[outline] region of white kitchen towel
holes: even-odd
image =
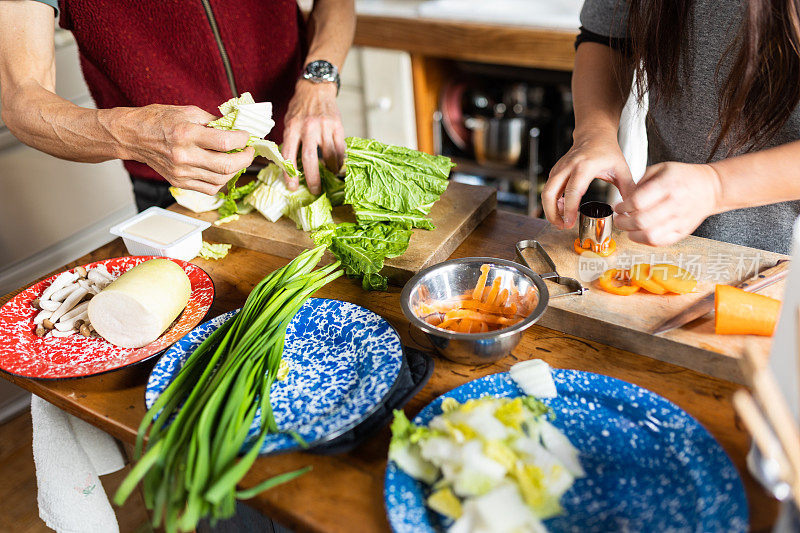
[[[117,444],[111,436],[34,395],[31,401],[31,412],[33,428],[33,452],[36,468],[39,514],[47,526],[60,533],[78,533],[91,532],[118,533],[119,529],[115,514],[98,477],[118,470],[124,466],[124,460]]]

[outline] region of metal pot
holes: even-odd
[[[466,127],[471,130],[475,158],[478,163],[484,165],[493,165],[514,166],[519,162],[522,152],[526,131],[526,119],[521,117],[471,117],[465,120]]]

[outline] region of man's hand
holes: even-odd
[[[629,232],[629,237],[635,241],[654,246],[660,246],[672,244],[692,233],[707,217],[720,211],[719,205],[722,192],[722,185],[719,173],[710,165],[667,162],[650,166],[632,193],[615,207],[616,214],[615,227]]]
[[[120,108],[109,110],[112,114],[100,122],[120,143],[120,159],[132,159],[147,164],[175,186],[186,189],[196,190],[211,195],[215,194],[240,170],[249,166],[255,156],[253,148],[245,147],[250,135],[246,131],[227,131],[206,127],[207,123],[217,118],[196,106],[175,106],[154,104],[138,108]],[[230,151],[243,148],[240,152],[226,153]]]
[[[343,163],[345,151],[344,133],[340,114],[336,102],[336,86],[332,83],[315,83],[302,79],[297,82],[295,93],[290,103],[285,119],[285,128],[282,155],[296,165],[299,148],[307,185],[313,194],[319,194],[321,190],[318,149],[321,150],[323,159],[328,169],[335,173],[339,171]],[[287,186],[292,190],[296,189],[298,183],[296,178],[285,176]]]

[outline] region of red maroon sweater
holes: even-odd
[[[195,105],[218,116],[217,106],[232,96],[219,50],[201,0],[128,0],[111,2],[99,0],[59,0],[61,26],[72,31],[78,44],[84,77],[99,108],[154,104]],[[239,93],[250,91],[256,101],[272,101],[276,125],[269,137],[277,142],[282,140],[284,115],[305,58],[305,26],[295,0],[210,0],[221,38],[230,59],[235,83]],[[126,168],[133,177],[162,180],[161,176],[148,166],[134,161],[125,161]]]

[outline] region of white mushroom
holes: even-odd
[[[41,300],[48,300],[51,294],[69,284],[74,282],[80,276],[76,273],[68,272],[64,272],[55,279],[51,285],[47,287],[40,297]]]
[[[51,311],[51,312],[56,310],[60,307],[61,303],[59,302],[48,300],[40,300],[39,307],[43,310]]]
[[[83,311],[83,312],[65,320],[62,318],[59,322],[55,324],[55,328],[60,331],[68,331],[77,329],[76,326],[77,322],[79,322],[88,319],[88,311]]]
[[[88,271],[87,279],[98,285],[104,286],[112,281],[103,274],[96,269],[92,269]]]
[[[56,322],[65,314],[73,308],[88,292],[87,290],[79,287],[76,291],[72,292],[56,310],[55,310],[50,318],[51,321]]]
[[[59,321],[61,322],[64,321],[69,320],[85,312],[88,308],[89,302],[87,301],[78,304],[72,309],[61,317]]]
[[[102,264],[97,266],[92,269],[90,269],[90,273],[93,270],[104,276],[109,282],[114,280],[115,279],[113,275],[108,271],[105,265]]]
[[[51,335],[54,337],[65,337],[70,336],[78,332],[75,330],[64,331],[60,331],[56,329],[49,331],[49,335]]]
[[[77,283],[83,288],[87,290],[90,294],[97,294],[99,291],[94,284],[89,281],[84,279],[80,279]]]
[[[46,319],[50,318],[51,314],[52,316],[52,311],[45,310],[41,310],[34,318],[33,323],[39,325]]]
[[[50,295],[49,300],[56,302],[63,302],[69,295],[81,286],[77,283],[72,283],[62,288]]]

